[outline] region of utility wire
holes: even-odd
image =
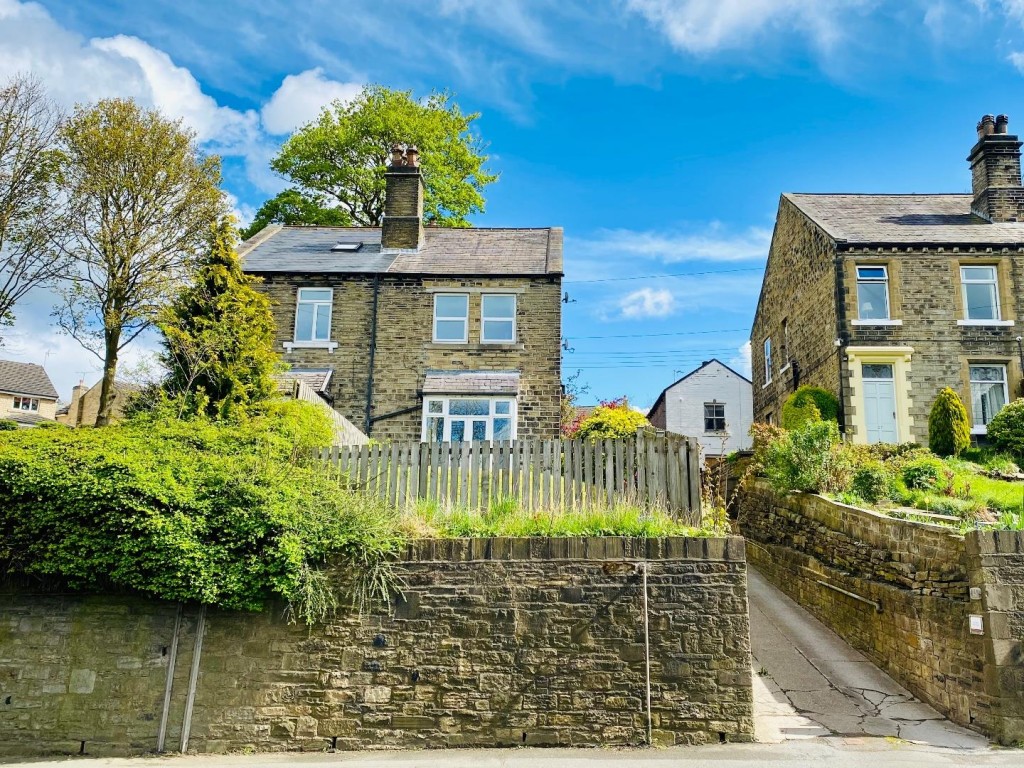
[[[675,277],[685,277],[735,273],[757,271],[764,271],[765,267],[760,267],[740,268],[720,270],[712,270],[692,272],[668,273],[607,278],[563,280],[562,284],[582,284],[614,282]]]

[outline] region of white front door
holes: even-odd
[[[867,438],[867,443],[895,443],[899,441],[896,412],[896,404],[893,368],[892,364],[870,364],[864,363],[862,368],[864,391],[863,395]]]

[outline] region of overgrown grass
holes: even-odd
[[[497,536],[514,537],[543,537],[624,536],[643,537],[686,536],[710,536],[725,533],[709,525],[698,528],[680,522],[663,510],[643,508],[635,504],[621,502],[609,505],[594,505],[578,509],[564,508],[532,511],[522,509],[515,498],[504,498],[495,501],[485,510],[472,510],[431,500],[421,501],[404,511],[400,519],[400,527],[410,538],[444,538]]]

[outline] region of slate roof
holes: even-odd
[[[967,194],[806,194],[789,193],[782,195],[839,243],[855,245],[901,245],[924,244],[1004,247],[1024,245],[1024,222],[991,223],[971,213],[970,208],[973,197]]]
[[[6,414],[0,415],[0,419],[12,421],[24,426],[33,426],[45,422],[51,422],[55,420],[40,415],[36,413],[17,411],[12,411]]]
[[[58,394],[49,377],[41,365],[5,360],[0,360],[0,392],[18,395],[25,395],[54,400],[58,399]]]
[[[562,228],[517,229],[513,228],[425,228],[425,243],[418,252],[382,252],[380,227],[324,227],[271,225],[244,243],[239,249],[245,271],[252,273],[285,272],[312,273],[374,273],[436,275],[559,275],[563,273]],[[362,242],[359,251],[331,251],[337,242]]]
[[[520,374],[516,371],[447,371],[429,370],[426,374],[422,390],[424,394],[441,394],[516,395],[519,390]]]
[[[289,382],[297,380],[302,381],[317,393],[322,393],[327,391],[327,386],[333,373],[333,369],[328,368],[324,369],[312,369],[292,368],[284,373],[279,375],[279,380],[283,382]]]

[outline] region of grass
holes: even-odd
[[[511,537],[569,537],[602,536],[658,537],[671,536],[708,536],[723,533],[708,526],[697,528],[683,524],[663,510],[646,510],[637,505],[622,502],[606,506],[592,506],[579,509],[563,508],[533,511],[521,509],[516,498],[504,498],[494,502],[485,510],[472,510],[427,500],[420,500],[401,515],[400,528],[411,538],[448,538],[502,536]]]

